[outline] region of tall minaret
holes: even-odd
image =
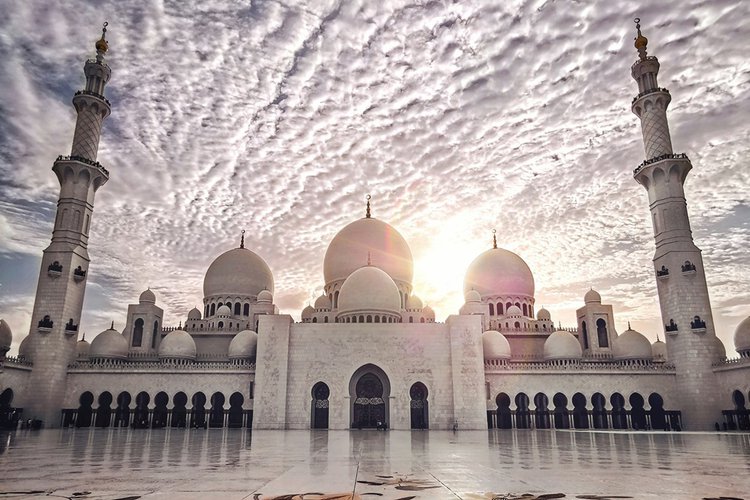
[[[58,427],[60,422],[60,413],[66,386],[67,365],[74,359],[90,258],[87,249],[95,193],[109,178],[109,172],[96,161],[103,119],[110,114],[110,104],[103,94],[112,72],[104,59],[109,46],[105,38],[107,22],[103,24],[102,37],[95,43],[96,57],[85,62],[86,87],[73,96],[73,104],[78,114],[70,156],[59,156],[52,167],[61,185],[51,243],[44,251],[36,294],[30,331],[30,348],[33,365],[28,387],[29,403],[24,413],[25,417],[42,419],[45,427]]]
[[[710,365],[718,359],[717,343],[701,253],[692,238],[683,185],[692,165],[687,155],[673,153],[666,112],[671,99],[669,91],[658,86],[657,77],[660,65],[656,57],[646,55],[647,39],[641,34],[639,19],[635,19],[638,34],[634,42],[640,56],[631,69],[632,77],[638,82],[639,92],[632,102],[632,110],[641,120],[646,160],[634,170],[635,180],[646,188],[649,197],[656,249],[653,261],[669,359],[675,365],[677,390],[685,428],[693,430],[711,430],[721,416],[716,380]]]

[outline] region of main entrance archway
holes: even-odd
[[[389,407],[390,385],[388,378],[384,371],[375,365],[369,364],[363,366],[356,371],[350,380],[351,418],[351,427],[356,429],[375,428],[389,425]]]

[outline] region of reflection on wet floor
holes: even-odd
[[[188,430],[184,429],[135,430],[129,429],[68,429],[64,430],[21,431],[0,434],[0,498],[30,498],[51,494],[65,498],[128,499],[143,498],[288,498],[449,498],[484,499],[585,498],[742,498],[750,488],[750,435],[738,434],[512,431],[503,430],[451,432],[435,431],[250,431],[243,429]]]

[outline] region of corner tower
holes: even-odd
[[[103,120],[111,113],[110,102],[102,95],[112,72],[104,59],[109,46],[105,38],[107,22],[103,24],[102,37],[95,43],[96,57],[85,62],[86,88],[75,93],[72,102],[78,114],[70,156],[59,156],[52,167],[61,185],[51,243],[43,252],[29,336],[31,353],[34,364],[29,382],[29,417],[41,419],[46,427],[58,427],[60,418],[60,411],[65,389],[67,366],[75,358],[77,337],[90,261],[87,249],[95,193],[109,178],[109,172],[96,161]]]
[[[657,57],[646,55],[647,39],[641,33],[639,19],[636,19],[637,36],[634,42],[640,56],[630,70],[638,85],[639,94],[632,101],[632,112],[640,117],[646,160],[634,170],[634,179],[648,191],[656,249],[653,260],[669,358],[675,365],[677,373],[677,388],[685,426],[692,430],[710,430],[721,417],[717,396],[716,383],[711,366],[718,358],[714,326],[700,249],[693,243],[683,186],[692,165],[686,154],[673,152],[666,113],[671,97],[668,89],[658,87],[657,77],[660,66]]]

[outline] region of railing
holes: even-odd
[[[712,367],[717,368],[730,368],[739,367],[743,366],[750,365],[750,357],[738,357],[736,358],[730,358],[719,361],[712,364]]]
[[[104,101],[107,105],[111,105],[110,101],[107,99],[102,95],[92,91],[84,90],[78,90],[74,95],[74,96],[83,95],[87,95],[95,97],[100,99]]]
[[[29,367],[34,366],[32,362],[24,357],[18,356],[6,356],[4,362],[5,365],[11,364],[12,365],[16,365],[20,367]]]
[[[101,165],[98,161],[93,161],[87,158],[81,156],[73,155],[67,156],[59,155],[55,161],[77,161],[94,167],[98,169],[103,173],[109,177],[109,171]]]
[[[657,363],[647,360],[607,360],[597,361],[589,359],[582,360],[529,361],[485,360],[485,369],[491,371],[569,371],[578,372],[585,371],[589,372],[594,371],[628,371],[661,372],[673,373],[675,369],[673,365],[665,363]]]
[[[134,360],[92,359],[90,360],[78,360],[68,365],[70,369],[83,371],[88,370],[99,371],[103,369],[114,371],[141,370],[152,370],[168,372],[177,371],[203,371],[207,370],[226,371],[255,371],[255,362],[243,360],[211,361],[172,360],[164,361],[150,360],[138,361]]]
[[[638,173],[645,167],[654,163],[667,159],[684,159],[689,160],[688,156],[684,153],[674,154],[668,153],[670,154],[665,154],[649,159],[643,161],[633,172],[634,176]]]
[[[658,92],[664,92],[668,94],[670,94],[669,90],[665,88],[660,88],[656,87],[658,88],[649,89],[645,91],[640,93],[635,97],[633,98],[632,103],[633,103],[638,99],[646,95]]]

